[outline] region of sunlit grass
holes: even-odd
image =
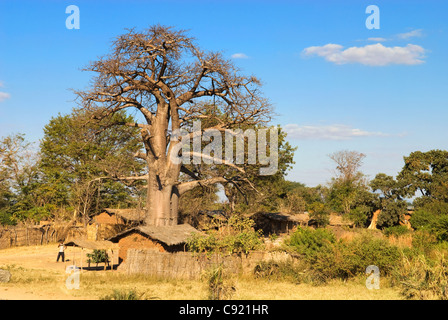
[[[44,291],[55,296],[62,292],[77,298],[93,300],[104,299],[122,300],[139,297],[139,299],[184,300],[202,300],[208,298],[207,283],[202,280],[163,279],[141,275],[128,275],[115,271],[91,271],[83,272],[80,277],[80,288],[70,290],[65,287],[65,282],[67,275],[57,272],[47,270],[29,269],[14,266],[9,268],[14,275],[8,286],[26,287],[29,292],[39,292]],[[233,276],[232,281],[236,289],[231,299],[254,300],[301,300],[305,299],[316,300],[355,300],[359,299],[366,300],[376,299],[383,300],[394,300],[403,298],[396,289],[384,285],[378,290],[368,290],[365,286],[362,279],[356,279],[345,282],[335,280],[321,286],[303,283],[297,284],[287,281],[261,279],[250,276]]]
[[[55,299],[87,299],[91,300],[106,299],[122,300],[127,299],[194,300],[205,300],[209,298],[209,287],[207,281],[204,277],[198,280],[166,279],[143,275],[130,275],[116,270],[112,271],[83,271],[80,276],[80,289],[67,289],[65,281],[69,275],[65,273],[65,265],[53,263],[54,244],[49,246],[13,248],[0,251],[0,268],[10,270],[12,277],[10,282],[0,284],[0,288],[18,289],[40,296],[51,297]],[[381,285],[379,290],[368,290],[365,285],[365,277],[359,277],[347,281],[333,280],[321,285],[303,282],[299,283],[292,277],[275,279],[259,277],[250,274],[242,276],[231,275],[230,281],[235,288],[230,299],[257,300],[298,300],[305,299],[316,300],[323,299],[352,300],[359,299],[368,300],[373,299],[388,300],[404,299],[399,293],[399,289],[388,285],[387,278],[381,278]],[[43,267],[48,259],[52,264],[52,268]],[[21,260],[26,254],[28,259]],[[42,255],[49,257],[44,259]]]

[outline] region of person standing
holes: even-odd
[[[55,262],[58,262],[60,257],[61,259],[62,257],[62,262],[65,262],[65,247],[63,243],[61,242],[58,247],[59,249],[58,255],[57,257],[57,261]]]

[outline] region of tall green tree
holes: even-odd
[[[36,153],[33,149],[33,145],[25,139],[24,134],[14,134],[3,138],[0,142],[0,212],[2,212],[3,222],[9,223],[13,223],[19,220],[24,220],[38,218],[39,215],[45,214],[45,212],[36,209],[40,204],[40,199],[36,193],[36,190],[39,184],[39,173],[37,164],[38,160]]]
[[[328,199],[329,204],[336,210],[343,213],[348,214],[359,201],[358,200],[361,193],[367,190],[367,184],[364,174],[359,170],[362,165],[365,155],[359,152],[355,151],[342,150],[329,155],[330,159],[333,160],[336,165],[336,173],[330,184],[330,189]]]
[[[122,127],[118,130],[110,128],[110,121],[116,122],[121,121],[132,122],[133,118],[123,112],[117,113],[112,117],[100,123],[91,120],[92,115],[84,110],[74,110],[71,114],[58,116],[51,119],[44,129],[44,135],[40,147],[40,169],[43,175],[42,197],[49,203],[56,207],[70,208],[74,210],[75,216],[79,215],[85,219],[96,209],[113,206],[128,206],[135,200],[136,194],[135,185],[127,186],[117,181],[123,176],[136,176],[144,173],[144,164],[133,156],[139,148],[138,130],[131,127]]]
[[[287,135],[280,126],[277,126],[278,140],[278,169],[274,175],[259,175],[260,165],[243,164],[246,175],[244,181],[232,180],[224,184],[225,194],[227,197],[230,205],[231,211],[235,211],[239,205],[239,209],[246,208],[252,210],[276,210],[278,206],[278,198],[282,196],[285,192],[287,187],[286,177],[288,172],[292,167],[294,163],[294,153],[297,148],[291,146],[286,139]],[[229,168],[221,167],[221,170],[229,172]],[[250,148],[245,148],[246,154]],[[250,183],[245,183],[245,181],[250,181]],[[247,153],[245,158],[247,159]]]
[[[402,185],[402,190],[407,197],[421,196],[421,202],[436,200],[444,202],[448,202],[448,151],[444,150],[432,150],[427,152],[416,151],[404,158],[405,164],[400,173],[398,174],[397,179]]]

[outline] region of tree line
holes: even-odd
[[[119,130],[106,125],[100,126],[83,110],[73,110],[71,114],[55,116],[44,128],[44,136],[38,144],[28,142],[23,134],[14,134],[0,139],[0,223],[5,225],[28,221],[37,222],[43,219],[77,219],[86,223],[90,217],[106,207],[127,208],[144,208],[146,204],[145,181],[119,178],[145,175],[145,163],[134,155],[140,150],[139,129],[122,126]],[[325,185],[311,187],[287,179],[287,173],[292,168],[295,149],[286,141],[286,135],[279,126],[279,170],[274,176],[257,176],[257,166],[247,167],[249,183],[230,183],[221,185],[226,201],[220,201],[218,186],[199,186],[187,192],[180,202],[181,215],[197,216],[201,211],[214,210],[224,210],[230,213],[253,213],[257,211],[280,212],[295,214],[308,212],[315,223],[320,226],[328,225],[330,212],[340,213],[360,227],[367,227],[375,210],[381,210],[376,226],[382,229],[400,225],[411,204],[415,210],[411,220],[413,228],[435,230],[439,238],[448,239],[448,213],[448,152],[440,150],[424,152],[416,151],[404,157],[404,166],[395,178],[380,172],[371,181],[361,170],[365,155],[359,152],[343,150],[329,155],[335,166],[334,177]],[[132,116],[119,112],[110,121],[134,121]],[[202,165],[196,172],[214,170],[213,165]]]

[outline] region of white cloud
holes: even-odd
[[[386,38],[378,37],[372,37],[367,39],[368,41],[379,42],[384,42],[388,40]]]
[[[396,37],[400,39],[409,39],[415,37],[421,37],[423,36],[422,29],[418,29],[405,33],[397,34]]]
[[[231,58],[234,59],[246,59],[250,58],[245,54],[243,53],[236,53],[232,55]]]
[[[4,92],[0,92],[0,102],[1,102],[11,97],[9,93]]]
[[[334,44],[329,44],[322,46],[314,46],[304,49],[303,53],[308,56],[316,55],[324,58],[328,61],[337,64],[359,63],[360,64],[372,66],[383,66],[395,64],[414,65],[423,63],[425,49],[417,45],[409,44],[404,47],[394,46],[396,47],[387,47],[379,43],[376,44],[368,45],[361,47],[351,47],[344,50],[342,45]]]
[[[288,124],[284,126],[284,130],[287,134],[288,139],[309,140],[309,139],[320,140],[347,140],[360,137],[381,136],[388,136],[387,134],[379,132],[371,132],[363,130],[349,127],[351,126],[336,124],[332,125],[320,126],[300,126],[297,124]]]
[[[4,101],[5,100],[10,98],[11,97],[9,93],[3,92],[0,91],[0,102]],[[4,86],[3,82],[0,81],[0,88]]]

